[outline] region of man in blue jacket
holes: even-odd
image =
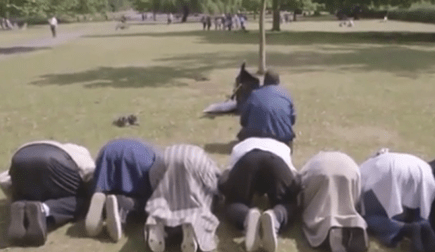
[[[279,75],[270,70],[265,74],[264,85],[260,88],[253,91],[246,102],[241,109],[241,121],[240,121],[242,128],[236,137],[241,141],[249,137],[267,137],[275,139],[289,145],[292,150],[292,141],[295,137],[295,134],[292,128],[296,120],[296,115],[294,106],[291,98],[287,91],[280,86],[279,85]]]

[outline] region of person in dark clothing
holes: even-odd
[[[207,30],[210,30],[212,25],[212,20],[210,16],[208,15],[206,18],[206,19]]]
[[[301,189],[301,179],[291,162],[290,151],[289,147],[273,139],[267,138],[248,138],[234,147],[231,154],[229,169],[225,171],[220,178],[218,183],[219,189],[225,197],[227,208],[226,214],[231,222],[235,224],[237,228],[245,231],[245,245],[247,251],[254,251],[258,249],[261,244],[267,252],[272,252],[276,250],[277,246],[277,235],[280,230],[292,221],[297,209],[297,196]],[[261,215],[257,208],[251,208],[251,206],[254,194],[262,195],[267,194],[272,209],[266,211]],[[262,229],[263,236],[261,239],[259,233],[260,225]]]
[[[0,184],[5,193],[11,200],[11,220],[7,232],[8,239],[15,244],[23,244],[35,246],[45,245],[48,230],[58,227],[81,216],[86,209],[87,188],[86,184],[90,179],[95,168],[95,165],[89,152],[83,147],[72,144],[63,144],[52,141],[42,141],[29,143],[19,148],[13,156],[9,171],[1,174]]]
[[[283,88],[279,86],[280,81],[278,74],[270,70],[265,74],[264,81],[264,86],[253,91],[252,92],[247,100],[241,107],[241,116],[240,123],[242,128],[236,137],[241,141],[249,137],[269,137],[285,143],[291,147],[295,136],[293,129],[293,126],[296,121],[296,114],[292,99],[288,93]]]
[[[117,139],[106,144],[100,151],[96,161],[96,166],[93,183],[93,194],[88,212],[85,221],[86,230],[89,236],[96,236],[102,231],[103,225],[103,210],[105,210],[107,230],[112,240],[116,242],[121,238],[123,226],[126,222],[128,216],[135,215],[143,218],[145,203],[151,195],[153,190],[158,185],[151,174],[151,170],[156,171],[163,163],[158,151],[151,146],[138,140],[126,139]]]

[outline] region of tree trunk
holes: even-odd
[[[153,20],[156,21],[156,11],[153,11]]]
[[[293,17],[293,21],[297,21],[297,16],[296,11],[295,9]]]
[[[257,14],[255,10],[254,12],[253,19],[256,20],[256,14]]]
[[[259,27],[260,32],[259,33],[259,65],[258,74],[264,74],[266,69],[266,53],[265,49],[266,41],[266,35],[264,26],[265,24],[265,18],[266,0],[262,0],[260,8]]]
[[[186,5],[184,5],[183,8],[183,14],[181,22],[183,23],[186,22],[189,14],[189,7]]]
[[[280,12],[280,0],[273,0],[272,6],[273,8],[273,24],[272,31],[280,31],[280,23],[281,19]]]

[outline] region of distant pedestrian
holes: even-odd
[[[51,30],[53,38],[57,37],[56,36],[56,31],[58,24],[58,22],[55,16],[53,15],[51,19],[48,20],[50,25]]]
[[[210,30],[212,23],[211,16],[207,15],[206,20],[207,30]]]
[[[240,21],[240,26],[243,31],[244,31],[246,30],[245,25],[246,19],[244,15],[240,15],[239,19]]]
[[[168,18],[168,25],[172,23],[173,19],[173,14],[171,13],[169,13]]]
[[[201,22],[203,26],[203,30],[205,30],[207,25],[206,20],[206,16],[204,16],[201,18]]]

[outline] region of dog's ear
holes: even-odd
[[[246,62],[244,61],[241,66],[241,71],[244,71],[246,66]]]

